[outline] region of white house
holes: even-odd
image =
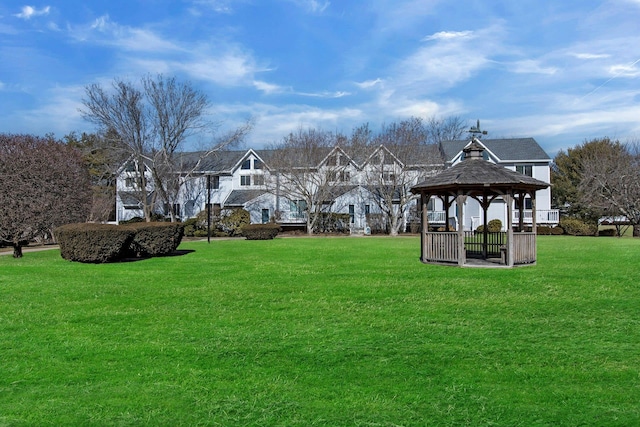
[[[323,211],[348,214],[351,231],[366,232],[373,227],[382,227],[386,220],[382,205],[391,202],[393,212],[401,212],[401,232],[416,216],[417,199],[408,191],[413,185],[439,170],[450,167],[463,159],[463,150],[470,140],[445,141],[438,146],[423,146],[417,151],[403,154],[401,148],[377,146],[367,152],[353,151],[339,147],[327,148],[327,155],[317,164],[299,165],[310,174],[324,174],[331,190],[321,200]],[[306,223],[307,203],[302,197],[290,200],[277,189],[285,184],[286,174],[276,175],[268,163],[282,153],[275,150],[249,150],[221,151],[212,153],[194,152],[181,154],[179,161],[183,174],[179,193],[171,207],[156,203],[156,213],[166,214],[170,208],[183,220],[189,218],[206,209],[207,203],[220,208],[243,208],[249,212],[252,224],[276,221],[284,226],[301,225]],[[550,158],[533,138],[480,140],[487,157],[491,162],[550,183]],[[129,162],[121,168],[117,181],[116,213],[118,222],[143,215],[139,195],[136,191],[137,175],[136,168]],[[549,188],[536,193],[537,224],[558,224],[558,210],[551,210],[551,194]],[[455,207],[445,212],[441,200],[435,198],[430,201],[429,223],[434,226],[456,223]],[[467,222],[464,229],[473,230],[483,222],[482,210],[473,199],[465,204]],[[487,214],[490,219],[499,218],[505,224],[506,206],[494,202]],[[392,199],[383,200],[381,186],[388,190],[393,183]],[[531,206],[526,206],[524,223],[531,223]],[[153,199],[153,185],[148,183],[149,193]],[[434,157],[434,149],[440,153]]]

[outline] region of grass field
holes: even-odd
[[[592,238],[544,236],[539,238],[538,265],[514,269],[464,269],[420,264],[418,237],[301,238],[260,241],[233,240],[183,243],[180,249],[193,251],[186,255],[115,264],[88,265],[66,262],[56,250],[25,254],[24,259],[0,256],[0,426],[52,425],[389,426],[640,426],[640,239]]]

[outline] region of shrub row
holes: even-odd
[[[240,236],[242,228],[250,223],[250,215],[248,211],[239,208],[225,209],[214,208],[211,212],[210,222],[211,226],[211,235],[215,237],[234,236]],[[183,222],[185,236],[194,237],[207,237],[207,211],[203,210],[197,214],[195,218],[190,218]]]
[[[564,218],[560,220],[560,225],[566,234],[580,236],[595,236],[597,233],[597,225],[588,223],[576,218]]]
[[[276,237],[281,229],[279,225],[274,223],[268,223],[266,224],[254,224],[246,225],[242,228],[241,232],[243,236],[245,236],[247,240],[270,240]]]
[[[176,223],[136,223],[117,226],[118,225],[78,223],[80,224],[70,224],[56,228],[54,234],[60,246],[61,256],[66,260],[89,263],[101,263],[117,261],[127,257],[137,257],[160,256],[172,253],[180,243],[183,235],[183,225]]]
[[[542,226],[537,226],[537,230],[536,231],[538,235],[560,235],[564,234],[564,230],[560,227],[553,227],[541,225]]]

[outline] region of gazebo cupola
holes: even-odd
[[[549,184],[493,163],[484,159],[484,147],[475,133],[487,134],[479,129],[479,122],[477,127],[471,128],[472,138],[463,151],[465,157],[461,162],[414,186],[411,191],[420,196],[422,230],[421,235],[421,260],[426,263],[442,263],[462,266],[469,265],[469,260],[500,260],[500,264],[511,267],[515,265],[532,264],[536,262],[536,226],[535,195],[537,190],[547,188]],[[430,231],[428,221],[428,203],[432,196],[442,199],[446,212],[455,202],[457,215],[455,231],[450,231],[449,226],[443,231]],[[482,208],[484,225],[480,233],[470,230],[464,231],[464,206],[469,198],[475,199]],[[499,200],[506,204],[507,212],[506,232],[489,233],[487,211],[492,203]],[[534,219],[531,231],[525,231],[522,223],[525,197],[530,197]],[[514,207],[519,210],[519,225],[516,233],[512,227]],[[484,263],[488,265],[499,265],[496,263]]]

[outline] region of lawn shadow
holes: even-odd
[[[123,263],[143,261],[148,259],[155,258],[173,257],[186,255],[196,251],[192,249],[185,249],[183,250],[176,250],[168,254],[155,256],[131,256],[120,258],[112,262],[115,263]]]

